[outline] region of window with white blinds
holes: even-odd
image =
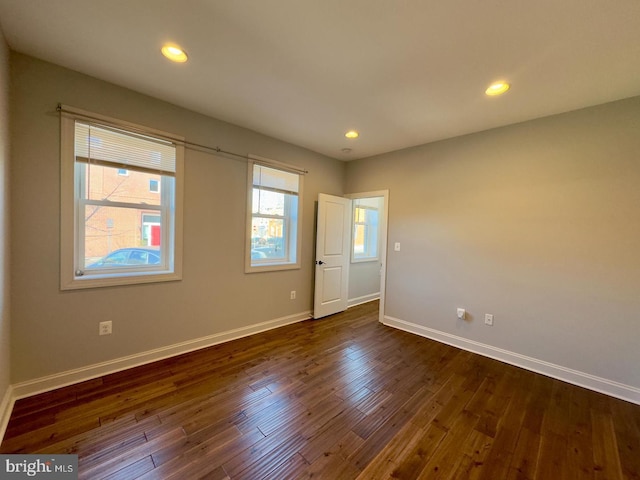
[[[174,280],[181,278],[181,223],[183,146],[151,133],[147,135],[141,126],[131,129],[115,120],[102,122],[87,121],[84,116],[63,115],[61,119],[62,133],[62,209],[63,215],[61,288],[69,289]]]
[[[113,166],[123,169],[163,174],[173,176],[176,169],[176,144],[167,141],[111,127],[76,120],[75,127],[75,151],[76,161]]]
[[[249,167],[247,227],[247,250],[244,269],[248,272],[300,268],[300,228],[301,211],[302,175],[272,166],[250,162]]]

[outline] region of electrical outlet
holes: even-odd
[[[290,292],[290,299],[292,300],[296,299],[296,291],[294,290]]]
[[[466,316],[466,310],[463,308],[457,308],[457,318],[461,320],[464,320]]]
[[[489,326],[493,326],[493,318],[494,318],[492,314],[485,314],[485,324]]]
[[[112,321],[105,321],[99,323],[99,335],[108,335],[112,333]]]

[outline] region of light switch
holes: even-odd
[[[394,251],[400,251],[401,247],[400,249],[400,242],[395,242],[394,247]]]

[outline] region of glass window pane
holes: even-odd
[[[354,225],[354,244],[353,246],[354,250],[354,254],[359,257],[365,253],[366,231],[366,225]]]
[[[257,214],[285,216],[285,199],[286,195],[282,193],[265,190],[254,188],[253,192],[252,213]]]
[[[285,258],[286,254],[285,249],[285,223],[283,219],[278,219],[259,217],[253,217],[252,222],[251,254],[252,260],[271,259],[280,259]]]
[[[160,217],[156,212],[150,213],[142,209],[85,205],[85,212],[84,258],[86,268],[103,268],[116,266],[147,265],[161,265],[161,240],[162,226]]]
[[[107,256],[102,260],[102,264],[106,266],[107,265],[111,266],[116,265],[126,265],[128,258],[128,252],[124,251],[117,251]]]
[[[117,172],[121,169],[91,164],[84,164],[85,186],[84,198],[92,200],[106,200],[115,202],[138,203],[145,203],[151,205],[160,205],[161,200],[158,194],[150,191],[150,186],[153,181],[159,188],[161,175],[139,172],[131,170],[125,177]]]
[[[379,218],[379,214],[378,210],[370,209],[368,209],[367,218],[367,223],[373,226],[377,227],[379,223],[378,218]]]

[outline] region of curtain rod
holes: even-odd
[[[142,134],[149,135],[181,145],[187,148],[205,153],[217,153],[232,156],[246,161],[250,161],[267,166],[274,166],[303,175],[309,173],[308,170],[300,168],[268,159],[251,155],[240,154],[224,150],[217,146],[214,147],[189,141],[153,131],[145,131],[144,129],[138,128],[132,125],[128,125],[125,127],[120,127],[130,129]],[[64,113],[72,116],[94,121],[111,126],[119,127],[117,125],[109,125],[108,121],[100,117],[91,115],[76,109],[67,109],[59,102],[55,110],[62,114]]]

